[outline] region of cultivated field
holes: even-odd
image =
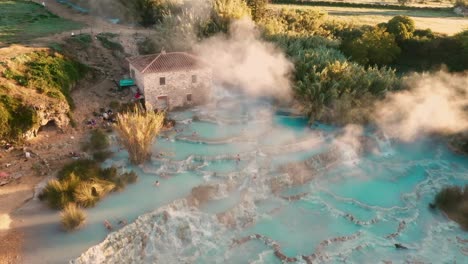
[[[372,8],[337,7],[332,7],[322,6],[318,7],[302,5],[274,5],[270,5],[276,8],[290,8],[303,9],[312,8],[322,10],[328,13],[329,20],[344,21],[350,22],[359,25],[375,25],[382,22],[386,22],[396,15],[404,15],[412,17],[414,20],[418,29],[424,29],[429,28],[436,32],[452,35],[468,28],[468,18],[461,17],[450,11],[417,10],[399,10]]]
[[[0,46],[12,43],[16,43],[47,35],[75,29],[82,28],[81,24],[61,18],[49,12],[41,5],[30,1],[12,0],[2,1],[0,3]]]

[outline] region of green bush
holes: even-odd
[[[38,126],[38,118],[35,109],[31,106],[24,104],[21,99],[15,98],[5,94],[0,94],[0,138],[6,138],[12,140],[19,140],[25,132],[37,126]]]
[[[112,152],[110,151],[97,151],[93,153],[93,160],[97,161],[98,162],[102,162],[111,157],[112,156]]]
[[[451,186],[443,188],[436,196],[434,200],[435,206],[446,213],[451,220],[458,222],[463,229],[468,229],[468,185],[465,185],[463,188],[459,186]]]
[[[83,207],[92,207],[101,199],[111,192],[122,189],[128,184],[136,181],[137,175],[133,172],[124,173],[119,175],[116,168],[112,167],[104,169],[101,168],[99,163],[93,160],[76,160],[64,166],[58,173],[58,179],[54,179],[49,182],[40,196],[40,200],[44,200],[53,208],[60,209],[65,207],[68,203],[75,203]]]
[[[82,225],[83,225],[86,219],[86,216],[83,210],[75,205],[74,203],[69,203],[61,212],[60,217],[61,215],[61,223],[65,230],[70,231],[76,230],[78,228]]]
[[[100,176],[101,170],[99,163],[95,161],[87,159],[80,159],[65,165],[58,173],[58,180],[65,180],[69,178],[73,174],[82,180],[88,180],[92,178],[96,178]]]
[[[132,171],[131,172],[127,172],[121,175],[121,177],[124,182],[129,184],[134,183],[137,181],[138,177],[136,173]]]
[[[398,41],[406,40],[412,38],[413,34],[415,30],[415,25],[414,20],[407,16],[396,16],[387,22],[387,31],[395,36]]]
[[[116,37],[110,33],[99,33],[96,37],[101,43],[104,47],[110,50],[116,50],[122,52],[124,52],[124,50],[123,46],[119,43],[111,40],[111,38],[112,38]]]
[[[374,30],[365,32],[362,36],[346,44],[343,48],[346,55],[350,56],[352,60],[356,61],[364,65],[388,65],[397,59],[401,51],[395,40],[394,36],[383,29],[375,28]]]
[[[282,48],[295,64],[294,82],[293,86],[296,98],[301,103],[311,119],[343,124],[350,122],[365,123],[371,119],[371,113],[367,110],[374,101],[383,97],[387,91],[399,89],[400,81],[394,70],[384,67],[370,67],[366,68],[354,62],[349,62],[346,58],[337,48],[337,42],[316,36],[312,37],[283,35],[268,38]]]
[[[41,198],[46,200],[51,208],[60,209],[64,208],[67,204],[74,201],[74,191],[79,184],[81,180],[72,173],[69,178],[65,180],[60,181],[55,179],[49,181],[46,186],[42,193]]]
[[[90,143],[89,141],[90,147],[91,149],[95,151],[97,150],[101,150],[105,149],[109,147],[109,141],[108,137],[102,130],[98,129],[91,131]]]

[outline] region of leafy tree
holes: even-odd
[[[387,24],[387,31],[395,36],[398,42],[399,41],[406,40],[411,38],[412,37],[415,30],[415,25],[414,20],[407,16],[394,16]]]
[[[388,64],[392,62],[397,58],[401,51],[397,44],[393,35],[379,28],[375,28],[374,30],[366,32],[360,37],[351,42],[345,50],[345,53],[350,56],[354,60],[362,64],[371,64],[384,65]]]
[[[258,21],[263,18],[266,13],[267,7],[267,0],[246,0],[247,4],[251,10],[252,16],[252,18],[254,21]]]

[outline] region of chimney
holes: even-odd
[[[165,49],[163,48],[162,47],[161,54],[163,55],[167,54],[166,53]]]

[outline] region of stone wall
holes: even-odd
[[[211,97],[212,77],[212,71],[208,68],[203,68],[201,69],[172,72],[152,73],[144,75],[144,87],[143,92],[147,103],[151,104],[154,107],[160,107],[164,104],[162,99],[158,101],[158,97],[167,96],[167,105],[170,110],[176,107],[183,107],[193,105],[202,104],[208,101]],[[165,84],[160,86],[160,78],[165,77]],[[192,82],[192,76],[196,76],[196,82]],[[189,101],[187,95],[191,94],[191,101]]]
[[[140,90],[143,94],[144,92],[144,83],[143,76],[140,71],[138,71],[135,67],[130,64],[129,69],[130,78],[132,78],[135,82],[137,86]],[[134,71],[134,76],[132,75],[132,71]]]

